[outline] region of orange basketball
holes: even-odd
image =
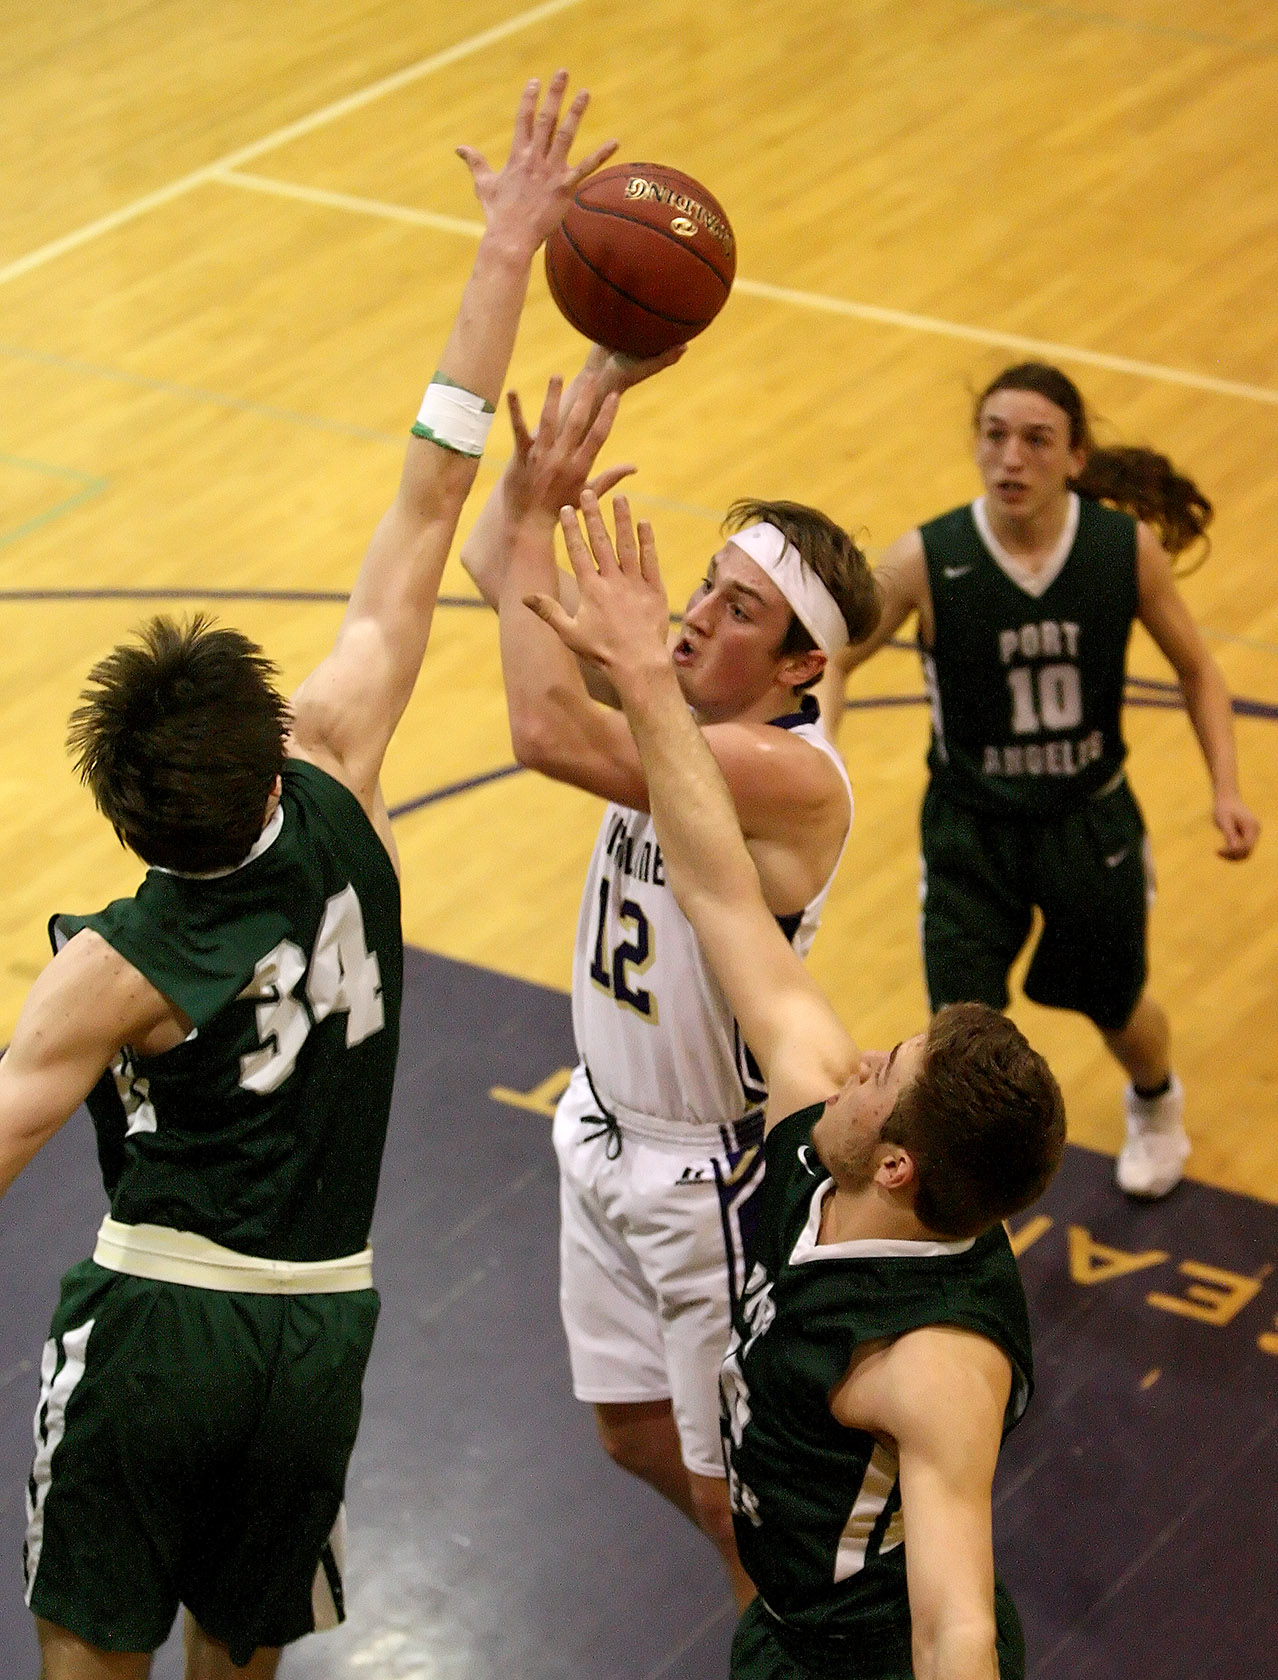
[[[695,336],[711,322],[725,303],[735,275],[736,249],[733,232],[720,204],[699,182],[672,167],[633,162],[600,170],[581,184],[563,221],[545,243],[545,268],[551,294],[566,319],[590,340],[634,357],[650,357]]]

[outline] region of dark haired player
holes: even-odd
[[[590,550],[569,508],[562,519],[580,595],[575,619],[546,592],[528,601],[576,655],[596,661],[615,685],[634,735],[670,882],[768,1080],[766,1167],[749,1276],[722,1371],[723,1440],[740,1557],[758,1588],[733,1641],[733,1680],[809,1680],[812,1676],[855,1675],[858,1680],[1020,1680],[1025,1660],[1016,1611],[993,1574],[990,1491],[1001,1438],[1025,1409],[1033,1379],[1025,1301],[1002,1219],[1032,1202],[1047,1185],[1064,1149],[1064,1105],[1051,1071],[1006,1017],[979,1002],[941,1009],[927,1030],[884,1052],[859,1053],[767,906],[723,776],[689,713],[666,648],[666,604],[650,529],[641,524],[637,543],[623,499],[616,498],[616,553],[590,492],[581,497]]]
[[[743,1286],[742,1231],[759,1177],[765,1086],[726,1000],[669,888],[649,812],[643,769],[624,716],[593,698],[574,660],[521,603],[524,593],[558,588],[553,546],[557,509],[576,498],[614,415],[619,390],[671,358],[630,364],[596,351],[567,399],[552,384],[534,439],[516,416],[517,449],[504,478],[463,548],[463,559],[499,610],[503,668],[512,738],[519,761],[608,800],[583,892],[573,964],[573,1023],[580,1062],[556,1112],[554,1135],[561,1185],[560,1297],[576,1397],[593,1404],[601,1440],[614,1460],[664,1494],[717,1544],[740,1602],[752,1593],[737,1561],[718,1436],[718,1369],[730,1330],[730,1299]],[[871,629],[879,608],[867,564],[851,538],[827,515],[794,503],[749,501],[730,509],[725,538],[683,615],[673,652],[681,687],[732,790],[770,907],[802,955],[809,947],[851,824],[851,789],[808,695],[832,651]]]
[[[141,1680],[184,1603],[190,1680],[268,1679],[285,1643],[342,1618],[342,1495],[377,1309],[367,1240],[392,1092],[403,960],[395,844],[378,784],[383,757],[418,676],[443,567],[511,354],[533,257],[581,180],[614,149],[605,145],[575,168],[567,159],[587,98],[580,94],[559,120],[567,74],[558,72],[542,102],[536,81],[524,90],[509,158],[500,172],[463,147],[486,222],[471,278],[410,442],[398,494],[372,537],[333,649],[286,705],[260,650],[235,631],[158,619],[96,666],[70,734],[82,774],[119,837],[151,866],[136,895],[91,916],[56,919],[60,949],[31,991],[0,1069],[0,1192],[87,1095],[111,1204],[92,1258],[68,1272],[44,1354],[25,1556],[27,1599],[38,1619],[45,1680]]]
[[[1183,1123],[1183,1089],[1171,1070],[1168,1017],[1147,990],[1147,907],[1154,879],[1142,815],[1125,778],[1121,716],[1127,649],[1133,622],[1142,623],[1175,671],[1210,776],[1222,858],[1244,860],[1256,844],[1260,824],[1240,796],[1230,696],[1176,586],[1170,558],[1201,539],[1213,509],[1198,487],[1150,449],[1096,447],[1082,397],[1070,379],[1053,367],[1030,362],[1003,370],[976,401],[973,426],[984,495],[911,531],[888,548],[876,570],[885,608],[874,635],[840,655],[826,716],[837,719],[842,680],[916,615],[933,715],[929,784],[922,809],[923,945],[930,1005],[975,998],[1005,1008],[1008,971],[1030,934],[1033,910],[1041,911],[1044,926],[1024,983],[1028,998],[1089,1016],[1127,1074],[1126,1139],[1116,1165],[1117,1184],[1135,1197],[1162,1197],[1178,1183],[1191,1147]]]

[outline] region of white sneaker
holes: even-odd
[[[1125,1091],[1126,1141],[1116,1161],[1115,1175],[1118,1185],[1128,1195],[1152,1199],[1167,1195],[1181,1179],[1192,1146],[1183,1126],[1184,1092],[1180,1080],[1173,1075],[1171,1088],[1161,1097],[1150,1099],[1139,1098],[1131,1084]]]

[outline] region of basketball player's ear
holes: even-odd
[[[812,649],[805,652],[786,655],[781,662],[780,677],[785,685],[795,688],[820,676],[827,663],[827,655],[819,649]]]
[[[277,774],[273,781],[267,798],[264,817],[264,821],[268,821],[272,815],[282,796],[282,776]]]
[[[902,1144],[880,1144],[878,1167],[875,1174],[875,1182],[887,1191],[898,1192],[906,1190],[917,1182],[918,1174],[914,1158]]]

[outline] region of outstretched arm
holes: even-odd
[[[1170,559],[1152,531],[1142,524],[1138,531],[1139,618],[1177,674],[1189,715],[1205,760],[1213,789],[1213,818],[1224,839],[1217,855],[1237,862],[1248,857],[1259,839],[1260,823],[1241,797],[1230,696],[1222,673],[1209,652],[1175,584]]]
[[[586,538],[570,508],[560,516],[581,600],[574,617],[547,591],[530,597],[528,604],[554,628],[570,651],[602,666],[617,690],[639,753],[670,883],[769,1083],[769,1121],[833,1093],[854,1070],[858,1052],[825,997],[783,935],[766,904],[728,786],[682,696],[666,647],[667,607],[650,527],[641,522],[637,537],[624,498],[614,498],[617,542],[610,541],[597,500],[587,491],[582,498]]]
[[[561,395],[558,379],[551,384],[535,436],[529,436],[513,403],[523,514],[512,534],[499,605],[502,663],[512,743],[520,764],[633,809],[648,809],[648,789],[637,749],[608,677],[595,666],[573,659],[560,641],[524,609],[529,594],[555,595],[570,613],[577,602],[575,579],[566,590],[554,564],[553,542],[560,508],[578,495],[619,400],[613,391],[599,407],[597,390],[589,379],[578,383],[576,399]],[[827,755],[785,731],[735,719],[707,724],[704,735],[730,788],[741,826],[753,850],[770,909],[781,916],[802,908],[829,876],[845,837],[849,816],[846,788]]]
[[[529,82],[519,106],[510,155],[498,173],[472,148],[457,148],[472,174],[487,226],[431,389],[442,388],[437,404],[460,403],[466,412],[433,423],[434,438],[411,438],[397,496],[376,529],[361,567],[332,652],[302,684],[295,697],[291,753],[320,764],[349,786],[380,828],[386,827],[376,788],[386,747],[411,695],[426,646],[439,584],[460,511],[477,469],[483,423],[469,419],[474,410],[493,412],[508,367],[534,254],[564,213],[576,185],[612,153],[615,142],[598,148],[574,168],[567,157],[588,99],[580,93],[560,119],[567,73],[557,72],[542,102],[537,81]]]

